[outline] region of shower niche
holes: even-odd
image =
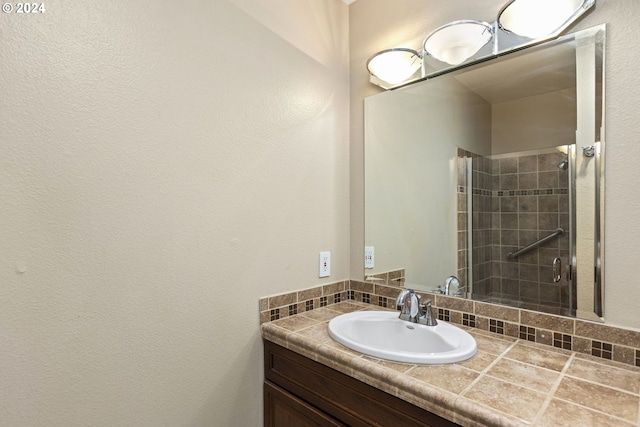
[[[375,266],[365,269],[365,280],[392,280],[404,286],[424,291],[443,292],[445,279],[453,274],[459,278],[458,296],[562,315],[598,321],[604,320],[603,245],[604,155],[603,106],[605,25],[571,33],[558,39],[431,78],[365,99],[365,246],[375,248]]]

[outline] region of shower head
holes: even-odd
[[[558,168],[562,170],[567,170],[569,165],[568,160],[563,160],[559,165],[558,163]]]

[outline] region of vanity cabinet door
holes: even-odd
[[[298,398],[292,394],[265,380],[264,385],[264,427],[331,427],[346,426],[321,411]]]
[[[299,415],[302,405],[330,419],[338,424],[295,424],[281,424],[294,426],[319,425],[346,425],[352,427],[460,427],[454,423],[328,367],[273,343],[265,340],[265,384],[274,385],[281,391],[297,400],[301,405],[296,407],[297,414],[288,413],[280,415],[267,415],[267,411],[276,411],[291,412],[282,401],[270,402],[265,399],[265,426],[275,425],[267,423],[274,417],[283,416],[282,420],[288,421]]]

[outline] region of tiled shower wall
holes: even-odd
[[[562,314],[570,305],[569,283],[566,276],[569,256],[569,215],[568,170],[561,170],[558,165],[567,158],[566,154],[556,151],[552,153],[505,158],[493,160],[493,194],[492,207],[494,228],[493,239],[495,255],[499,256],[499,261],[493,261],[495,286],[500,285],[501,297],[508,299],[516,298],[523,303],[522,307]],[[515,261],[507,261],[507,254],[554,232],[559,227],[565,230],[565,234],[521,256]],[[552,263],[556,257],[560,258],[563,267],[560,281],[554,284]]]
[[[491,160],[487,158],[458,148],[458,273],[458,277],[462,283],[467,283],[467,278],[471,277],[473,284],[473,293],[483,298],[490,297],[492,293],[491,285],[492,267],[492,241],[491,206],[492,193],[491,189],[492,181],[491,173],[492,167]],[[472,242],[471,249],[468,240],[469,191],[471,192],[472,200]],[[468,179],[470,172],[472,176],[472,188],[468,187]],[[469,172],[467,161],[470,157],[472,161],[472,168]]]
[[[566,276],[569,254],[569,233],[525,254],[514,261],[507,260],[507,255],[553,232],[559,227],[569,231],[568,171],[558,167],[567,155],[559,151],[533,155],[529,154],[508,156],[494,160],[459,149],[459,158],[472,157],[473,189],[473,229],[472,268],[474,298],[486,301],[507,302],[511,305],[558,314],[569,314],[570,300],[569,283]],[[466,198],[460,196],[469,191],[466,185],[466,171],[459,170],[458,202],[459,233],[466,233],[466,226],[462,217],[466,216]],[[557,257],[561,259],[562,271],[561,280],[554,284],[552,262]],[[466,269],[467,260],[461,255],[459,268]],[[466,254],[467,244],[463,241],[459,249]]]

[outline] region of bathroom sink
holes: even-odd
[[[459,362],[471,358],[477,352],[477,345],[474,339],[470,334],[455,326],[439,320],[437,326],[428,326],[400,320],[397,312],[379,311],[361,311],[344,314],[333,318],[329,323],[328,330],[330,335],[334,340],[351,349],[373,357],[399,362],[419,364],[443,364]]]

